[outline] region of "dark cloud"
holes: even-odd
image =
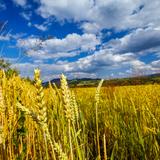
[[[116,52],[121,53],[125,53],[132,52],[134,53],[139,52],[143,52],[148,51],[153,49],[155,51],[160,50],[159,48],[160,46],[160,30],[158,29],[152,28],[149,28],[145,29],[138,29],[127,35],[122,38],[118,39],[112,40],[105,46],[113,48]]]

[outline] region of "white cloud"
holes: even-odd
[[[9,41],[10,39],[10,35],[6,34],[8,35],[0,35],[0,41]]]
[[[122,55],[118,54],[116,54],[116,55],[111,52],[107,50],[103,50],[96,52],[92,55],[90,55],[84,58],[80,58],[80,59],[74,62],[60,61],[56,63],[46,64],[42,62],[44,61],[38,61],[37,63],[37,58],[34,63],[30,63],[26,62],[27,63],[20,63],[16,62],[11,66],[17,68],[21,71],[21,75],[24,76],[29,76],[33,75],[34,68],[40,68],[42,71],[42,76],[44,80],[55,78],[55,76],[59,76],[62,73],[66,74],[69,78],[78,78],[91,77],[89,78],[103,77],[107,76],[109,72],[111,73],[120,67],[123,68],[128,65],[127,63],[134,61],[135,61],[135,59],[134,55],[130,53]]]
[[[135,28],[144,27],[151,25],[158,28],[160,25],[160,16],[156,16],[160,14],[160,0],[151,0],[153,1],[147,0],[105,0],[107,1],[101,0],[82,0],[78,1],[72,0],[60,0],[56,1],[46,0],[36,0],[39,6],[36,12],[44,18],[49,18],[53,16],[58,20],[62,21],[65,20],[71,21],[72,20],[76,22],[84,22],[81,28],[90,33],[97,32],[97,30],[105,29],[109,29],[113,28],[119,30],[123,30],[131,28]],[[21,6],[25,6],[28,0],[12,0],[17,4]]]
[[[128,24],[132,23],[130,21],[132,13],[135,10],[141,5],[141,1],[135,0],[129,0],[131,1],[126,0],[120,1],[122,0],[115,0],[117,1],[111,0],[106,1],[100,0],[96,0],[95,2],[95,6],[91,8],[90,13],[90,18],[93,22],[94,21],[104,28],[114,28],[118,29],[126,27],[128,27]],[[91,16],[92,15],[94,16]]]
[[[112,40],[104,45],[104,47],[111,48],[116,52],[120,53],[124,53],[129,52],[137,53],[137,52],[141,54],[143,53],[143,54],[147,52],[150,53],[151,51],[151,53],[155,52],[160,51],[160,34],[159,30],[152,28],[148,28],[144,29],[140,28],[136,30],[135,30],[123,37],[119,39],[117,38]]]
[[[130,53],[122,54],[115,54],[110,51],[111,50],[105,49],[103,50],[97,51],[93,54],[85,57],[84,58],[80,58],[78,61],[69,63],[70,64],[66,65],[65,71],[75,72],[80,71],[91,72],[95,72],[101,70],[108,69],[106,70],[111,69],[111,70],[119,67],[124,64],[122,63],[133,61],[135,58],[134,54]]]
[[[28,0],[12,0],[15,4],[23,7],[26,5],[27,1]]]
[[[86,22],[84,23],[80,26],[81,30],[82,28],[84,32],[87,33],[93,33],[94,34],[99,33],[101,29],[99,25],[95,23],[92,23]]]
[[[64,19],[73,19],[79,21],[79,20],[83,20],[85,16],[87,19],[88,13],[85,12],[88,10],[88,12],[93,5],[93,1],[91,0],[83,0],[79,1],[71,0],[62,0],[56,1],[44,0],[40,0],[40,4],[41,4],[38,10],[37,11],[39,14],[45,18],[48,18],[50,16],[55,16],[59,19],[63,20]]]
[[[156,16],[160,14],[160,1],[158,0],[140,0],[142,1],[136,0],[106,0],[108,1],[100,0],[83,0],[79,1],[71,0],[62,0],[56,1],[44,0],[40,0],[40,6],[37,11],[42,17],[47,18],[51,16],[57,17],[55,18],[59,20],[63,20],[65,19],[70,21],[71,20],[78,22],[82,21],[86,21],[90,23],[95,25],[95,24],[102,29],[103,28],[114,28],[119,30],[124,29],[142,27],[152,24],[155,26],[159,26],[160,24],[160,16]],[[92,26],[85,26],[83,27],[88,29]]]
[[[73,72],[71,77],[71,75],[70,73],[70,77],[74,79],[75,78],[80,78],[78,79],[83,78],[97,78],[97,75],[94,73],[78,72]]]
[[[111,78],[118,77],[123,77],[137,75],[157,73],[160,71],[160,61],[158,60],[152,62],[148,64],[145,63],[137,59],[137,58],[133,53],[117,54],[113,53],[111,50],[107,49],[103,49],[101,50],[96,52],[83,58],[81,58],[73,62],[63,61],[60,60],[56,62],[52,63],[44,63],[44,58],[39,60],[37,59],[34,60],[34,63],[27,63],[29,62],[23,63],[19,63],[15,61],[12,66],[17,68],[21,71],[21,75],[26,77],[27,76],[31,76],[31,74],[33,79],[33,72],[36,67],[40,68],[42,72],[42,79],[46,81],[51,79],[56,78],[62,73],[66,74],[69,78],[82,78],[86,77],[95,78],[97,77],[102,78],[113,77]]]
[[[50,58],[61,57],[69,57],[74,56],[80,53],[81,52],[88,52],[93,51],[97,48],[95,47],[100,44],[100,40],[93,34],[87,34],[79,35],[75,33],[67,35],[64,39],[52,38],[44,40],[37,38],[30,38],[18,40],[17,46],[23,48],[27,51],[28,55],[36,57],[44,57],[44,58],[49,56]]]
[[[48,27],[42,24],[40,25],[38,24],[33,25],[38,29],[42,31],[44,31],[48,30]]]
[[[28,63],[30,62],[20,63],[21,62],[12,64],[13,69],[14,68],[17,68],[20,72],[22,77],[28,77],[33,78],[34,73],[34,69],[37,68],[39,68],[41,71],[41,76],[44,81],[50,80],[54,78],[59,78],[61,73],[64,71],[64,67],[66,66],[54,64],[37,63]]]
[[[36,50],[38,51],[34,50],[31,50],[27,51],[28,56],[32,56],[30,57],[35,58],[39,60],[39,59],[43,60],[48,59],[55,59],[56,60],[60,58],[73,57],[77,55],[77,53],[75,52],[68,53],[66,52],[59,52],[51,54],[52,53],[46,53],[45,51],[41,50]]]
[[[158,65],[158,61],[154,61],[148,64],[146,64],[146,63],[139,60],[135,60],[133,61],[132,61],[130,65],[131,65],[132,73],[134,73],[136,75],[147,75],[151,74],[158,73],[160,72],[160,68],[159,68],[160,66]]]
[[[35,0],[39,5],[36,12],[45,19],[44,23],[36,24],[28,21],[28,26],[34,27],[42,31],[48,30],[52,23],[49,19],[62,22],[77,22],[80,28],[83,32],[82,36],[76,33],[69,34],[63,38],[55,38],[43,39],[31,36],[25,39],[19,39],[16,46],[23,48],[35,63],[15,63],[14,65],[20,69],[23,75],[31,75],[34,68],[39,67],[42,69],[42,73],[46,80],[47,79],[56,76],[63,72],[70,77],[103,77],[111,75],[112,77],[130,75],[134,72],[145,73],[151,73],[158,72],[160,67],[159,59],[157,59],[149,63],[146,63],[140,60],[140,55],[156,53],[156,59],[160,57],[160,15],[160,1],[158,0],[101,0],[60,0],[56,1],[46,0]],[[107,29],[105,31],[112,29],[113,33],[126,30],[131,29],[127,35],[121,38],[116,38],[102,45],[102,39],[103,29]],[[27,4],[27,0],[14,0],[15,3],[23,7]],[[68,61],[65,58],[77,56],[72,63]],[[22,15],[25,19],[30,20],[30,16],[23,12]],[[5,37],[1,35],[0,39],[9,40],[11,36]],[[44,60],[46,63],[48,59],[54,62],[53,64],[45,64]],[[77,59],[80,54],[84,53],[83,58]]]
[[[21,38],[26,34],[22,33],[13,34],[11,33],[7,33],[5,34],[6,33],[0,35],[0,41],[10,41],[11,39],[18,40],[16,39]]]
[[[41,24],[33,24],[30,22],[29,21],[27,25],[30,27],[32,27],[32,26],[41,31],[47,31],[52,24],[52,20],[53,22],[52,18],[49,18],[46,20]]]
[[[157,69],[160,73],[160,60],[156,60],[152,62],[151,61],[151,65],[156,68],[157,68]]]

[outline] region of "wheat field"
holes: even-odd
[[[97,87],[98,88],[75,88],[69,89],[66,78],[63,74],[61,77],[61,87],[57,88],[55,84],[49,84],[49,88],[43,88],[41,79],[40,78],[40,71],[36,68],[34,75],[34,83],[22,79],[18,76],[14,76],[10,78],[6,77],[3,71],[0,72],[0,160],[110,160],[160,160],[160,154],[160,85],[145,85],[133,86],[111,87],[102,87],[103,81],[102,79]]]

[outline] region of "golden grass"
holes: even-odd
[[[86,160],[95,159],[136,160],[143,159],[149,160],[151,159],[160,160],[160,131],[159,127],[160,119],[160,85],[144,85],[134,86],[112,87],[101,87],[102,80],[97,88],[77,88],[69,89],[66,78],[63,74],[61,80],[61,88],[59,89],[54,85],[50,84],[48,88],[44,89],[41,84],[40,75],[40,71],[35,69],[35,79],[34,84],[24,80],[17,76],[14,76],[8,79],[6,78],[4,73],[0,73],[0,160],[52,160],[52,159],[61,160]]]

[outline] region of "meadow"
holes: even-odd
[[[125,86],[114,87],[114,86],[103,87],[103,80],[101,80],[96,88],[69,88],[67,84],[67,79],[63,74],[61,77],[61,85],[59,89],[55,84],[49,84],[49,88],[43,88],[41,79],[40,78],[40,72],[37,68],[34,74],[34,84],[17,76],[13,76],[8,79],[3,71],[0,72],[0,160],[97,160],[152,160],[150,159],[159,160],[160,158],[160,86],[159,84],[149,85]]]

